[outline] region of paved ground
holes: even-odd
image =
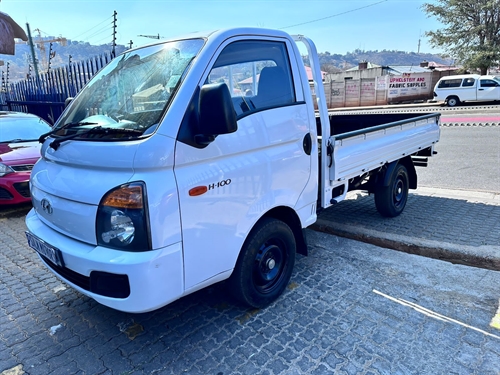
[[[193,294],[157,311],[145,314],[126,314],[109,309],[67,287],[43,267],[33,251],[26,246],[22,215],[0,218],[0,281],[0,374],[211,374],[215,375],[244,374],[482,374],[500,374],[500,349],[499,272],[459,265],[381,248],[356,241],[309,230],[310,256],[299,256],[289,288],[279,300],[264,310],[247,310],[234,305],[225,294],[222,284]],[[413,196],[408,212],[412,214],[411,203],[426,203],[424,198]]]
[[[318,230],[359,240],[402,251],[468,265],[500,270],[500,194],[470,191],[427,188],[420,188],[411,192],[405,209],[401,215],[395,218],[382,218],[375,209],[373,197],[363,193],[349,193],[348,199],[322,212],[314,228]]]
[[[64,285],[43,266],[33,251],[27,247],[24,235],[24,216],[28,208],[0,210],[0,375],[29,374],[208,374],[218,375],[263,374],[481,374],[500,374],[500,290],[500,225],[500,194],[459,190],[420,188],[410,195],[406,209],[400,217],[388,219],[380,217],[375,208],[372,197],[364,194],[350,194],[349,199],[321,213],[315,228],[328,233],[308,230],[309,257],[299,256],[289,288],[279,300],[265,310],[247,310],[233,304],[225,294],[223,284],[193,294],[157,311],[145,314],[125,314],[102,306]],[[377,247],[372,244],[428,256],[424,257]],[[348,237],[372,243],[354,241]]]

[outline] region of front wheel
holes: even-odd
[[[279,297],[287,286],[291,276],[295,260],[296,244],[293,232],[287,224],[274,218],[263,218],[251,231],[243,246],[235,268],[229,280],[229,287],[232,294],[236,299],[251,307],[260,308],[267,306]]]
[[[382,216],[389,217],[395,217],[401,214],[405,207],[408,198],[409,184],[409,179],[407,169],[403,164],[399,164],[393,172],[389,185],[378,187],[375,192],[375,204],[378,211]]]

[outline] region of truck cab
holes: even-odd
[[[287,223],[286,237],[293,233],[293,247],[305,247],[300,229],[315,222],[317,195],[317,153],[315,115],[307,77],[296,45],[291,37],[283,32],[252,29],[238,29],[190,36],[127,51],[104,68],[69,105],[42,146],[42,158],[32,171],[31,188],[34,207],[27,218],[29,244],[37,250],[48,267],[81,292],[108,306],[124,311],[141,312],[158,308],[186,294],[227,278],[232,274],[242,248],[259,221],[272,225],[271,217]],[[264,297],[275,295],[291,272],[288,266],[294,256],[279,250],[291,240],[271,242],[262,257],[256,287]],[[312,140],[310,149],[306,152],[303,144],[306,137]]]

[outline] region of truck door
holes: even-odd
[[[179,191],[185,272],[185,289],[195,289],[208,282],[227,277],[234,266],[240,249],[250,229],[264,213],[277,206],[296,207],[309,181],[311,173],[311,158],[304,149],[304,138],[309,134],[311,122],[300,84],[297,66],[295,60],[290,58],[291,45],[288,40],[277,38],[253,40],[249,38],[228,40],[218,49],[199,85],[224,82],[228,86],[237,116],[237,132],[220,135],[207,145],[197,144],[178,137],[175,154],[175,174]],[[196,94],[184,119],[193,117],[190,111],[195,111],[197,104]],[[311,192],[315,203],[315,189]],[[185,134],[182,125],[180,134]]]
[[[477,100],[477,96],[479,85],[479,81],[476,79],[472,77],[468,77],[463,79],[461,88],[459,89],[457,93],[460,101],[473,101]],[[452,95],[450,93],[448,96]]]
[[[496,81],[492,79],[480,79],[478,90],[477,101],[483,101],[500,100],[500,84]]]

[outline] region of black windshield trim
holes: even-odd
[[[93,122],[85,122],[81,121],[83,122],[70,122],[63,125],[59,127],[55,128],[48,132],[41,135],[38,139],[38,143],[43,143],[47,138],[48,137],[56,133],[61,130],[67,129],[79,126],[92,125],[97,125],[97,123]]]
[[[104,134],[104,135],[113,133],[116,134],[130,134],[129,138],[125,139],[119,138],[113,139],[106,139],[104,140],[109,141],[136,140],[143,136],[143,132],[139,130],[118,128],[114,128],[98,126],[94,127],[82,132],[56,138],[51,142],[49,146],[55,150],[57,150],[61,144],[63,142],[71,140],[80,140],[95,141],[98,139],[92,138],[78,138],[85,135],[96,134]]]

